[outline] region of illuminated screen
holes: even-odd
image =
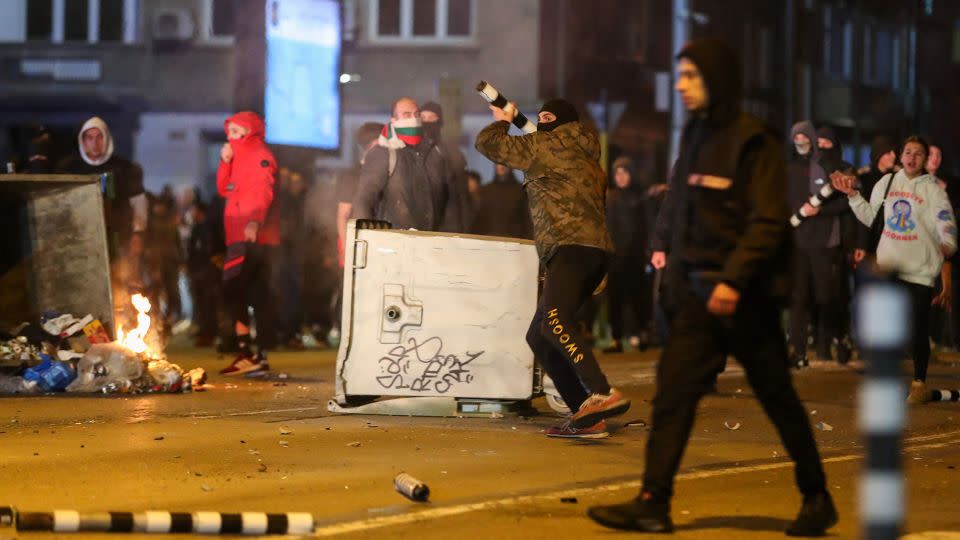
[[[267,127],[267,142],[272,144],[297,146],[329,150],[338,150],[340,143],[341,106],[339,80],[341,45],[341,26],[340,3],[336,0],[266,0],[266,65],[265,116]]]

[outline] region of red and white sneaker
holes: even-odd
[[[569,420],[558,426],[549,427],[545,432],[546,436],[556,438],[587,439],[596,439],[609,437],[606,421],[601,421],[591,426],[580,429],[574,428]]]
[[[251,355],[239,354],[231,364],[219,372],[221,375],[230,376],[246,374],[263,370],[269,368],[264,361],[260,361]]]
[[[579,430],[596,424],[604,419],[623,414],[630,408],[631,402],[618,390],[611,388],[609,394],[593,394],[584,401],[577,412],[571,416],[571,425]]]

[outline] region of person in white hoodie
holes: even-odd
[[[876,249],[877,264],[880,268],[896,272],[898,279],[909,292],[912,306],[912,348],[914,371],[908,402],[919,404],[930,400],[925,384],[930,355],[929,336],[930,305],[949,298],[950,283],[944,283],[945,293],[934,297],[934,285],[946,257],[950,256],[957,250],[957,228],[953,211],[945,190],[938,185],[936,178],[926,173],[924,167],[930,150],[927,142],[916,136],[910,136],[904,143],[900,158],[903,170],[885,175],[875,185],[868,201],[857,190],[855,177],[834,173],[831,179],[835,188],[848,195],[851,208],[860,222],[870,227],[877,213],[883,208],[883,230]]]
[[[104,207],[110,256],[115,261],[118,257],[143,250],[141,234],[146,230],[148,216],[148,204],[143,184],[143,169],[136,163],[114,153],[114,140],[105,121],[98,117],[92,117],[83,124],[78,135],[79,153],[69,156],[56,166],[57,172],[71,174],[108,174],[104,195]]]

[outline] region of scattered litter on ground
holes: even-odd
[[[290,378],[288,377],[290,376],[286,373],[280,372],[277,377],[282,380]]]
[[[626,423],[624,427],[646,427],[647,425],[646,421],[640,420],[633,420]]]
[[[560,500],[561,503],[565,503],[574,504],[578,503],[578,499],[575,497],[562,497]]]
[[[361,446],[361,442],[357,441],[355,441],[347,444],[346,446],[351,447],[359,447]]]
[[[490,417],[494,419],[500,419],[504,418],[504,415],[502,413],[496,412],[491,412]]]
[[[730,430],[736,430],[740,429],[741,425],[739,422],[732,424],[725,420],[724,425],[725,427]]]
[[[260,463],[258,466],[258,472],[265,473],[263,472],[267,472],[268,468],[267,467],[264,463]]]
[[[164,436],[157,436],[153,438],[156,441],[160,441],[164,440]]]
[[[812,415],[810,416],[817,415],[817,410],[812,410],[810,414]]]
[[[829,424],[821,421],[816,424],[817,428],[823,431],[831,431],[835,428]]]
[[[293,433],[293,431],[288,427],[280,427],[279,432],[283,435],[288,435]]]
[[[206,492],[214,491],[213,490],[214,488],[208,485],[204,484],[202,484],[201,487],[202,490]]]
[[[285,448],[289,447],[289,442],[285,440],[280,440],[279,443],[280,446]]]

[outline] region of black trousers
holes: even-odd
[[[198,326],[197,337],[212,338],[217,335],[218,305],[218,300],[220,289],[220,283],[217,278],[217,269],[212,264],[190,269],[189,278],[194,310],[193,321]]]
[[[595,393],[609,393],[610,386],[579,326],[576,314],[591,297],[593,292],[602,280],[606,270],[606,253],[597,248],[570,245],[560,247],[547,264],[543,288],[534,317],[527,332],[526,339],[534,354],[535,358],[553,381],[564,402],[575,412],[589,395]]]
[[[812,311],[816,308],[818,335],[817,349],[820,355],[827,355],[832,338],[839,336],[838,324],[846,310],[840,304],[845,301],[840,290],[840,276],[843,270],[844,258],[841,248],[804,249],[798,248],[794,251],[793,270],[793,290],[790,314],[790,342],[796,355],[805,355],[807,346],[808,326]]]
[[[652,289],[645,270],[646,262],[643,256],[630,256],[614,255],[611,259],[607,292],[609,317],[613,339],[620,341],[624,337],[625,319],[625,311],[628,307],[633,313],[636,321],[637,331],[643,332],[648,329],[652,313]]]
[[[671,292],[671,334],[657,369],[656,392],[653,401],[652,428],[647,442],[644,487],[656,499],[666,501],[672,496],[674,478],[691,433],[698,403],[716,380],[716,375],[724,368],[725,354],[733,354],[744,368],[748,381],[766,413],[776,428],[789,455],[795,463],[795,478],[801,492],[806,496],[825,491],[825,477],[807,414],[792,384],[785,343],[776,304],[768,299],[743,295],[734,316],[718,317],[707,312],[706,302],[715,285],[686,275],[670,281],[677,289]]]
[[[271,286],[271,262],[275,257],[276,247],[251,243],[247,247],[242,267],[237,275],[224,280],[223,291],[227,314],[232,320],[250,326],[249,306],[253,306],[256,319],[257,344],[262,350],[275,348],[277,339],[276,308]]]
[[[931,303],[933,298],[934,288],[903,281],[899,281],[909,293],[912,313],[912,328],[911,351],[914,367],[914,380],[926,381],[927,372],[930,358],[929,330],[930,326]]]

